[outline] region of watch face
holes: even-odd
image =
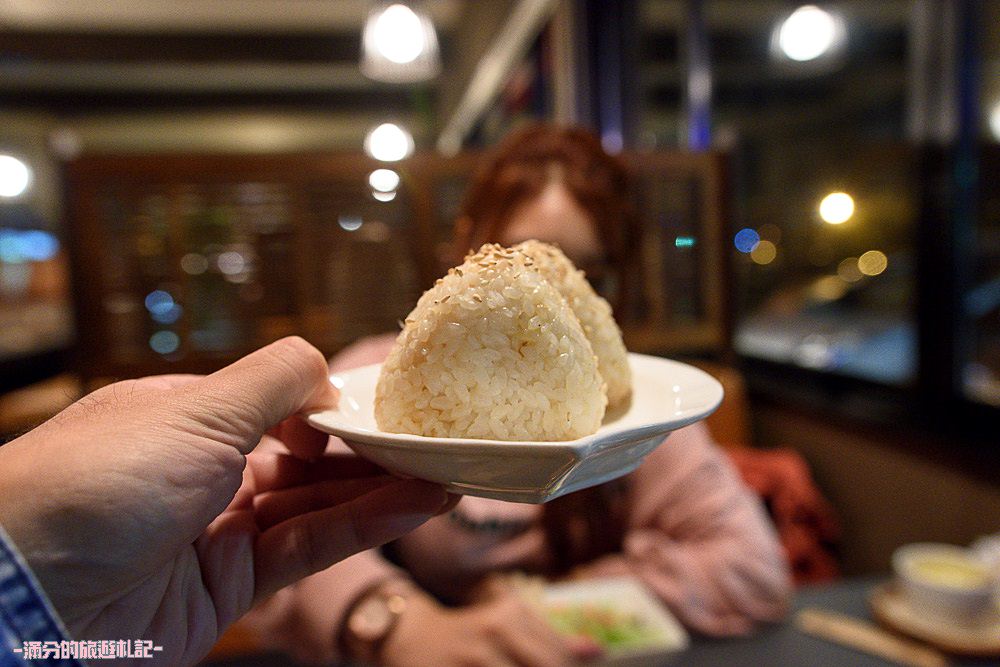
[[[352,614],[348,622],[349,629],[359,639],[369,642],[378,640],[386,633],[392,624],[394,614],[389,608],[386,601],[381,597],[369,597],[361,602]]]

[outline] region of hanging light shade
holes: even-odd
[[[364,27],[360,68],[364,75],[374,80],[392,83],[411,83],[431,79],[438,75],[441,69],[440,54],[436,33],[430,17],[415,4],[402,2],[383,2],[376,5],[369,14]]]

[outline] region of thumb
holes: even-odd
[[[321,352],[300,337],[288,337],[275,342],[196,382],[181,389],[191,401],[190,415],[212,430],[213,438],[236,447],[243,455],[252,450],[265,432],[294,414],[336,406],[338,397],[336,390],[329,381],[327,362]],[[294,446],[294,438],[285,444]]]

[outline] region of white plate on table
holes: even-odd
[[[563,582],[547,585],[533,601],[559,632],[564,625],[575,626],[573,622],[567,623],[566,618],[572,618],[574,611],[578,614],[592,614],[596,619],[593,625],[606,628],[599,636],[590,636],[603,646],[605,654],[591,665],[595,667],[642,667],[662,664],[668,654],[686,649],[690,642],[688,634],[671,612],[634,577],[621,577]],[[583,628],[573,628],[579,633]],[[612,640],[617,633],[618,641]],[[616,625],[618,632],[612,633]]]
[[[687,364],[657,357],[629,353],[629,361],[633,375],[633,393],[630,405],[618,414],[608,415],[597,433],[571,441],[508,441],[430,437],[379,431],[374,416],[374,396],[380,368],[379,363],[331,375],[331,381],[342,393],[338,408],[307,415],[307,421],[317,429],[344,439],[359,455],[397,474],[441,483],[454,493],[527,503],[542,503],[564,494],[614,479],[630,472],[673,431],[705,418],[717,408],[723,397],[722,386],[708,374]]]

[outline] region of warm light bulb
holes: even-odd
[[[31,180],[31,170],[24,162],[10,155],[0,155],[0,197],[11,198],[19,196],[26,191]]]
[[[394,2],[379,4],[370,11],[362,35],[362,49],[360,67],[363,74],[371,79],[391,83],[412,83],[432,79],[441,72],[441,59],[436,32],[431,18],[418,4]]]
[[[368,180],[369,184],[373,190],[383,193],[387,193],[395,191],[400,183],[400,177],[398,173],[390,169],[383,168],[374,170],[369,176]]]
[[[413,152],[414,144],[412,136],[400,126],[392,123],[385,123],[371,130],[365,139],[364,146],[366,153],[375,159],[382,161],[398,161],[407,157]]]
[[[376,47],[380,53],[393,63],[404,64],[414,61],[423,51],[425,47],[425,40],[420,18],[407,6],[400,4],[395,4],[386,8],[375,21],[373,32],[373,36]]]
[[[782,22],[777,35],[777,44],[783,54],[791,60],[802,62],[813,60],[830,51],[842,37],[843,27],[838,19],[825,10],[812,5],[805,5],[797,9]]]
[[[820,203],[819,208],[819,214],[823,221],[836,225],[841,224],[849,219],[853,216],[855,209],[855,204],[853,199],[849,194],[841,192],[829,193]]]

